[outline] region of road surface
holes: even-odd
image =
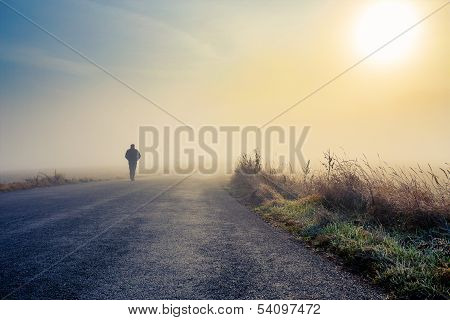
[[[194,176],[186,179],[179,177],[155,177],[137,179],[134,183],[124,180],[108,181],[34,189],[0,194],[0,297],[8,299],[366,299],[381,298],[380,294],[360,279],[298,242],[291,239],[286,233],[276,230],[237,202],[224,189],[225,179]]]

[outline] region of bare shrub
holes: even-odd
[[[238,161],[235,171],[239,173],[240,174],[256,174],[260,172],[261,170],[261,155],[259,151],[255,149],[254,154],[254,156],[246,154],[247,153],[242,154]]]

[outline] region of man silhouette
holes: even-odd
[[[137,163],[137,162],[141,157],[141,156],[140,152],[136,149],[134,144],[131,144],[129,149],[126,151],[125,158],[128,160],[130,173],[130,180],[134,182]]]

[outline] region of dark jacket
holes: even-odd
[[[137,149],[131,149],[131,148],[127,150],[125,156],[126,159],[131,162],[136,162],[142,157]]]

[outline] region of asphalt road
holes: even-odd
[[[8,299],[370,299],[382,297],[373,288],[339,266],[289,237],[286,233],[274,229],[229,196],[223,187],[226,180],[193,176],[180,182],[181,177],[149,177],[131,182],[123,180],[100,182],[44,188],[0,194],[0,297]]]

